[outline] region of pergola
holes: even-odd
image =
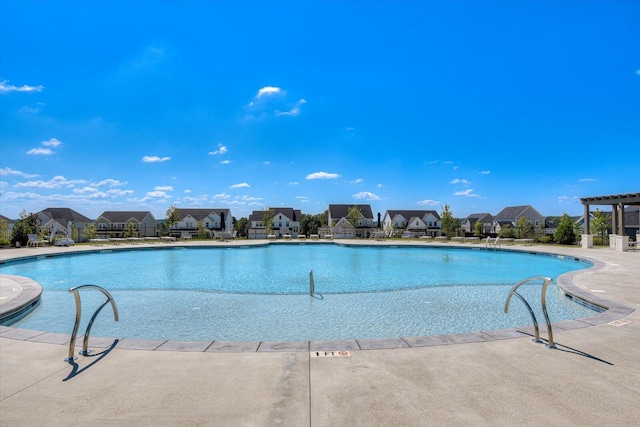
[[[581,202],[584,206],[584,230],[585,234],[590,234],[589,225],[589,207],[592,205],[610,205],[612,208],[612,232],[616,235],[624,235],[625,233],[624,211],[626,206],[640,205],[640,193],[630,193],[632,194],[617,195],[601,196],[581,198]]]

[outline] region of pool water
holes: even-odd
[[[564,272],[585,268],[591,264],[571,259],[514,252],[444,248],[349,246],[330,244],[274,245],[245,248],[182,248],[120,251],[116,250],[7,263],[0,266],[0,273],[27,276],[39,282],[44,288],[41,305],[34,313],[12,326],[64,333],[71,333],[75,314],[75,301],[67,289],[82,284],[95,284],[105,288],[114,296],[120,315],[120,322],[114,322],[109,306],[102,311],[92,330],[92,335],[148,339],[237,341],[273,341],[392,338],[492,330],[531,324],[528,312],[519,301],[512,302],[508,316],[503,313],[504,302],[511,287],[520,280],[533,276],[547,276],[555,279]],[[565,298],[555,285],[550,285],[546,299],[552,322],[592,315],[592,311]],[[88,290],[81,293],[85,323],[104,298],[100,293]],[[539,319],[540,286],[528,285],[518,290],[529,300]],[[313,270],[316,295],[309,296],[309,274]]]

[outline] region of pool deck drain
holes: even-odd
[[[600,294],[584,292],[581,296],[595,304],[613,303],[615,307],[596,316],[608,315],[610,320],[588,318],[559,323],[554,329],[558,351],[531,344],[531,336],[515,331],[522,338],[483,340],[484,331],[461,341],[460,336],[415,337],[385,343],[362,340],[346,343],[350,357],[313,357],[314,352],[326,351],[313,342],[283,352],[284,344],[254,343],[259,351],[211,351],[228,347],[231,343],[213,343],[204,351],[183,351],[179,349],[160,351],[124,350],[126,338],[109,348],[114,339],[95,342],[105,348],[95,348],[92,357],[79,357],[73,366],[62,361],[67,350],[60,335],[10,328],[0,330],[0,425],[83,425],[87,423],[115,425],[248,425],[252,426],[293,425],[327,426],[336,424],[360,426],[421,425],[636,425],[640,415],[640,325],[638,281],[640,274],[640,252],[622,253],[606,249],[550,248],[531,246],[525,248],[593,259],[603,265],[619,264],[614,270],[597,268],[586,274],[569,274],[567,279],[580,287],[606,290],[606,299]],[[8,251],[23,255],[46,254],[46,249],[0,250],[0,258],[6,259]],[[613,321],[622,327],[610,327]]]

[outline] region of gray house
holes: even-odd
[[[137,233],[137,237],[152,237],[157,236],[157,223],[155,218],[150,211],[105,211],[96,219],[95,223],[98,235],[102,237],[111,238],[121,238],[127,229],[130,222],[133,223]]]
[[[300,232],[300,223],[302,216],[301,210],[295,209],[288,207],[269,208],[273,215],[273,220],[271,232],[276,238],[288,235],[293,238],[297,238]],[[267,238],[267,231],[265,221],[264,223],[265,216],[269,211],[260,210],[252,212],[248,219],[248,239],[262,239]]]
[[[517,228],[517,223],[520,218],[526,218],[538,234],[545,224],[545,216],[541,215],[532,205],[525,205],[523,206],[518,206],[506,207],[494,217],[494,229],[496,233],[500,232],[505,226],[510,224],[512,227]]]
[[[76,242],[88,241],[88,239],[84,234],[84,229],[93,221],[85,216],[69,208],[48,208],[41,211],[36,214],[40,222],[40,226],[49,236],[49,240],[52,241],[57,237],[66,237],[72,239]]]
[[[491,214],[487,213],[475,213],[470,215],[462,221],[461,227],[465,233],[473,234],[475,231],[476,223],[479,222],[482,224],[482,234],[487,235],[495,233],[494,228],[494,218]]]

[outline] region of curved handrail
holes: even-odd
[[[103,293],[107,298],[94,313],[87,326],[83,339],[83,350],[79,353],[86,356],[89,352],[87,348],[91,329],[94,321],[98,314],[107,303],[111,303],[114,314],[114,320],[119,322],[119,317],[117,307],[113,298],[109,292],[100,286],[88,284],[74,287],[69,289],[69,293],[73,293],[76,304],[76,316],[73,331],[71,337],[68,358],[65,358],[65,361],[70,362],[74,360],[75,343],[80,322],[82,309],[80,296],[78,291],[81,289],[96,289]]]
[[[507,314],[512,295],[515,295],[525,304],[532,318],[534,324],[535,334],[534,342],[541,342],[539,334],[539,329],[535,315],[530,306],[522,295],[517,292],[517,289],[522,285],[528,282],[542,280],[544,281],[541,292],[541,304],[543,313],[547,327],[548,337],[548,342],[547,347],[552,348],[556,348],[553,338],[552,329],[546,306],[546,291],[549,284],[553,282],[553,279],[541,276],[535,276],[522,280],[511,289],[506,300],[504,311]]]

